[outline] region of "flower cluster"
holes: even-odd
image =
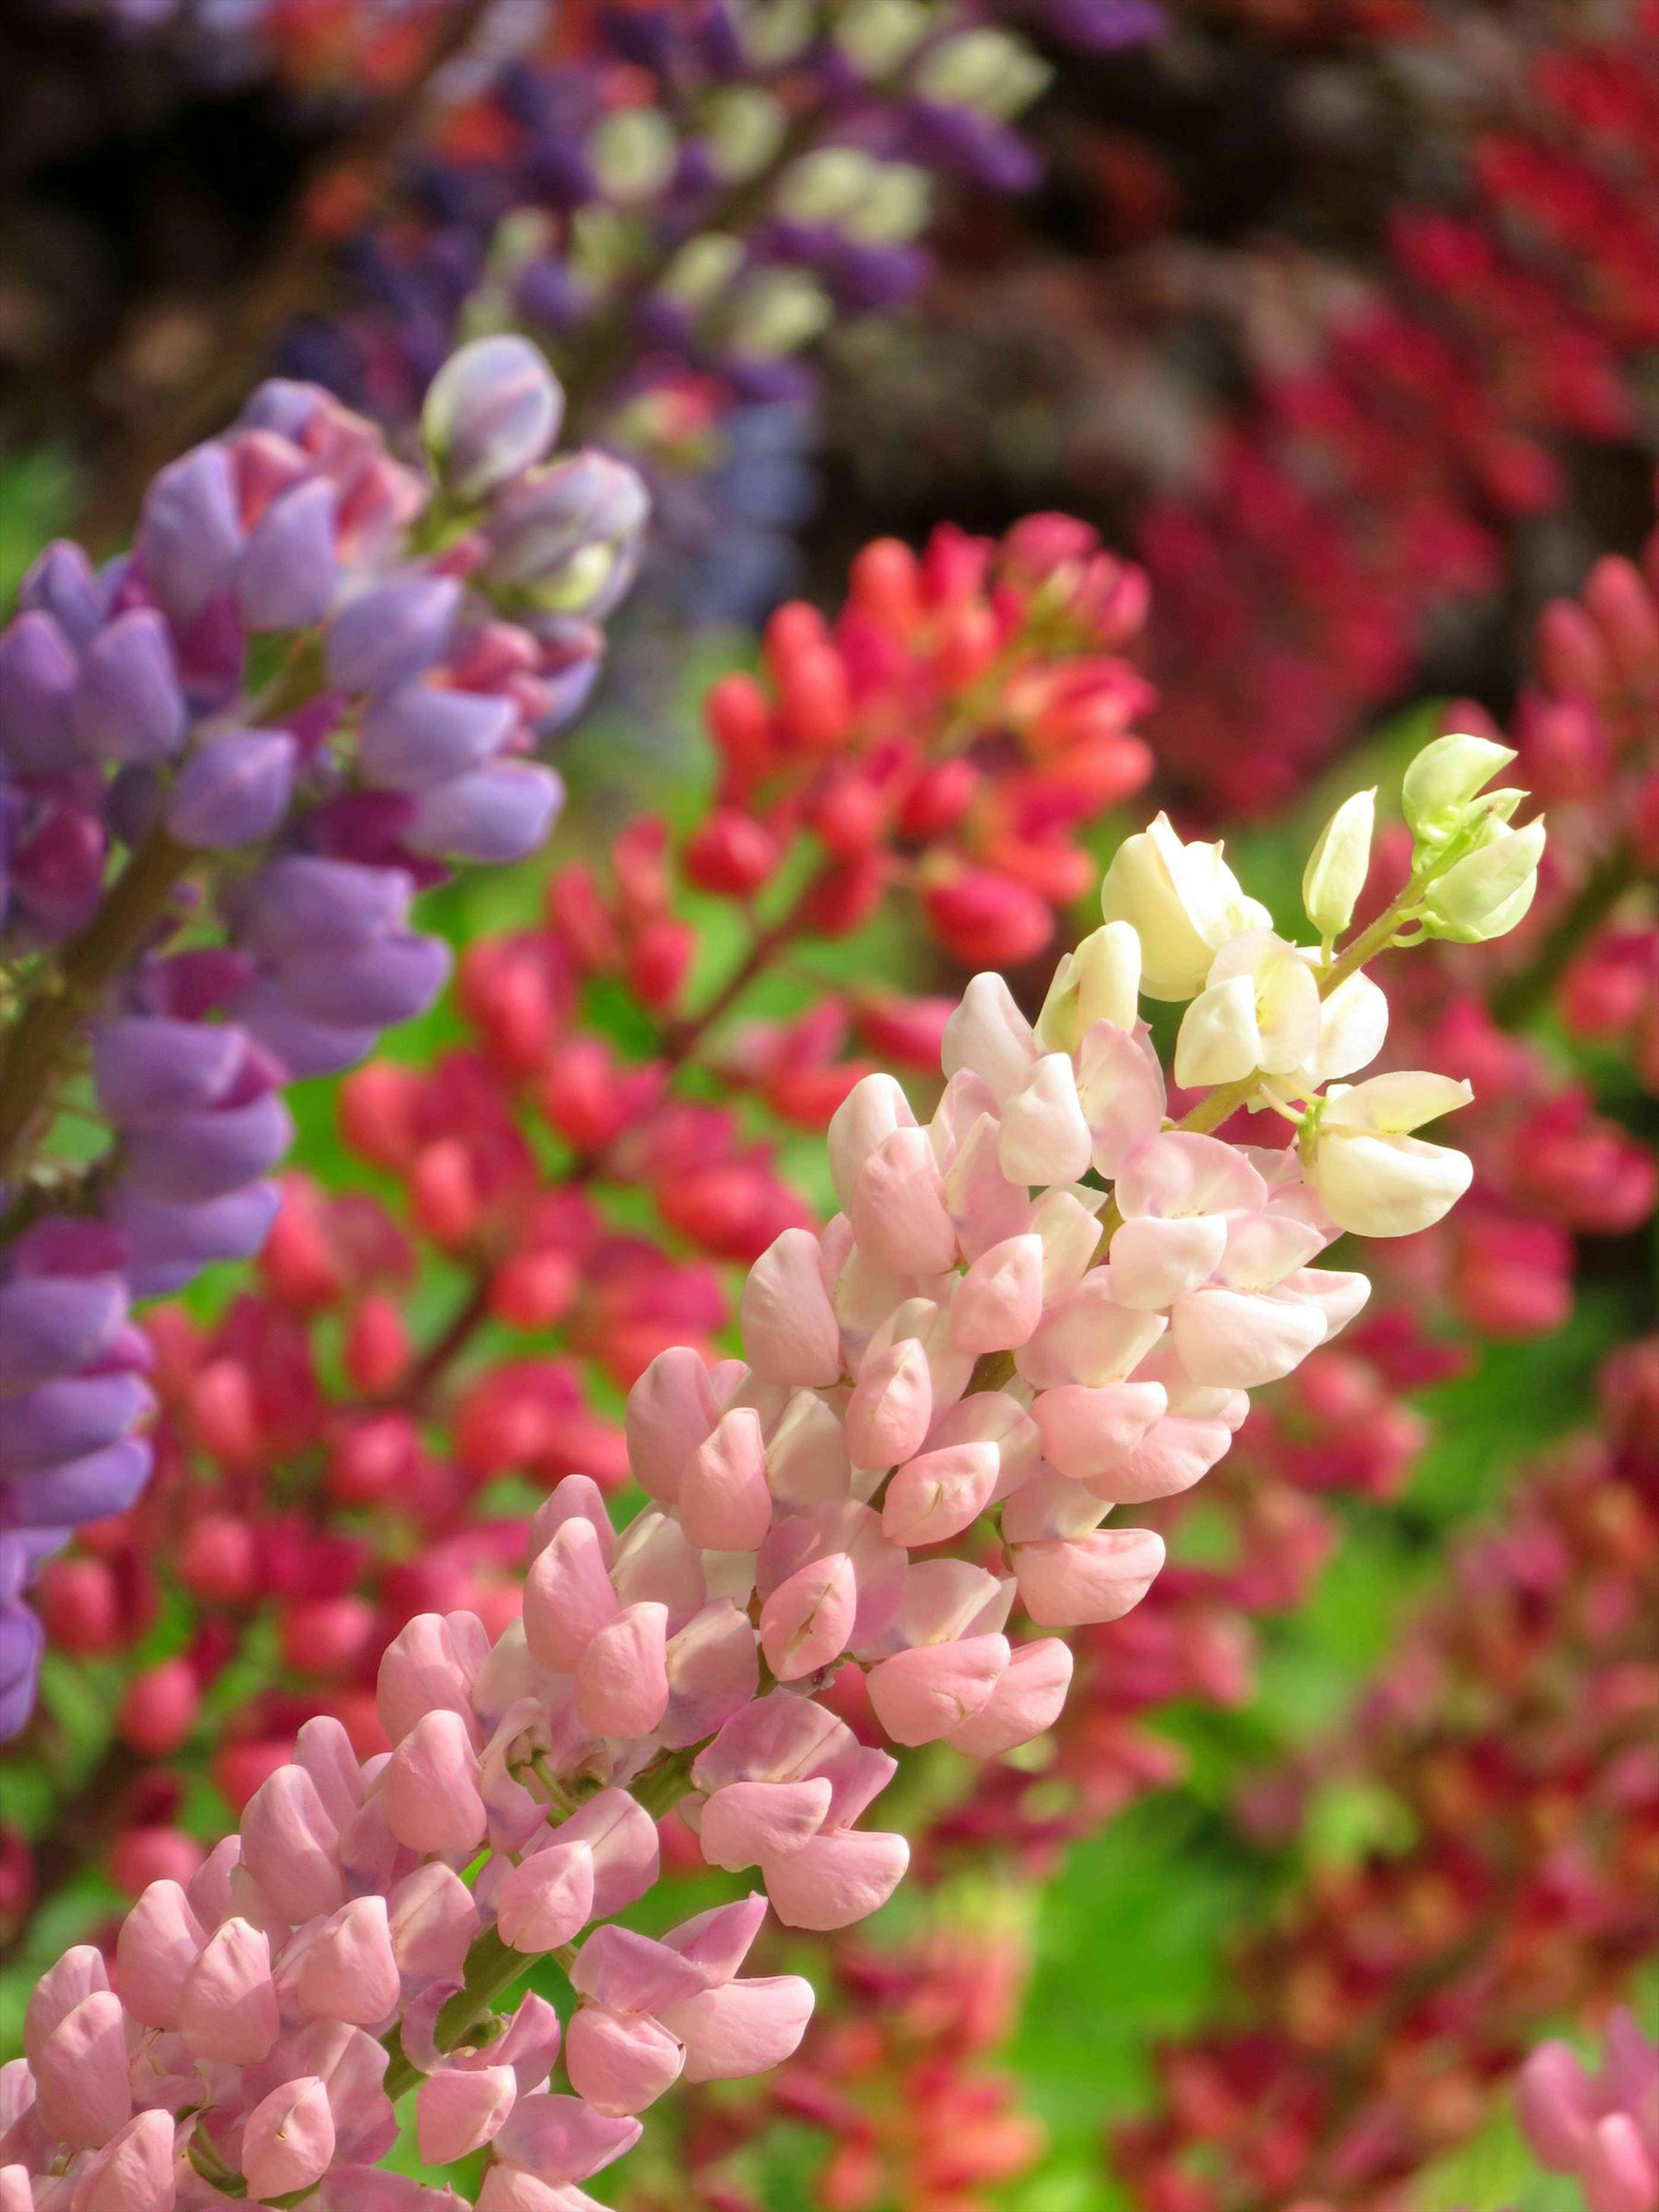
[[[316,387],[272,382],[258,391],[231,431],[171,464],[151,487],[132,554],[95,574],[76,547],[52,546],[25,579],[19,616],[0,635],[0,813],[6,860],[4,942],[15,973],[0,1116],[7,1413],[0,1492],[0,1728],[15,1729],[32,1704],[38,1632],[16,1595],[32,1565],[75,1525],[129,1507],[143,1485],[150,1455],[132,1431],[151,1402],[129,1301],[182,1286],[206,1263],[256,1252],[277,1205],[270,1175],[290,1141],[284,1084],[362,1060],[385,1029],[430,1005],[448,974],[447,948],[408,926],[411,898],[453,860],[510,861],[543,841],[562,797],[556,773],[527,756],[580,708],[598,672],[601,619],[625,590],[637,559],[645,498],[630,470],[594,452],[543,465],[559,425],[559,389],[528,345],[504,339],[459,354],[434,383],[428,420],[441,490],[392,459],[377,431]],[[89,1111],[111,1141],[88,1164],[64,1148],[61,1115]]]
[[[1581,2184],[1586,2212],[1653,2212],[1659,2204],[1659,2045],[1645,2039],[1632,2013],[1620,2009],[1608,2025],[1601,2064],[1593,2079],[1570,2045],[1548,2041],[1532,2051],[1518,2079],[1516,2099],[1522,2132],[1540,2164],[1551,2171],[1575,2174]]]
[[[407,420],[423,382],[459,328],[519,326],[544,345],[600,437],[648,470],[661,513],[655,563],[672,599],[704,620],[763,612],[793,562],[784,532],[811,495],[805,464],[813,380],[799,356],[837,318],[890,313],[915,297],[932,270],[923,239],[939,183],[961,179],[1001,194],[1030,188],[1036,159],[1012,122],[1047,81],[1048,69],[1007,17],[1039,14],[1073,46],[1111,49],[1152,36],[1162,19],[1145,0],[1017,10],[954,0],[933,12],[866,5],[766,9],[562,6],[544,37],[442,125],[398,214],[372,220],[349,250],[362,304],[342,322],[304,324],[286,340],[288,361],[387,421]]]
[[[1649,1339],[1607,1362],[1598,1431],[1573,1439],[1511,1497],[1501,1527],[1466,1541],[1454,1560],[1452,1588],[1431,1606],[1344,1738],[1251,1793],[1258,1826],[1279,1836],[1320,1788],[1357,1786],[1395,1809],[1368,1849],[1310,1877],[1235,1958],[1237,1999],[1228,2023],[1160,2054],[1158,2110],[1115,2136],[1114,2160],[1136,2202],[1161,2212],[1219,2212],[1270,2197],[1346,2212],[1403,2212],[1423,2167],[1477,2130],[1541,2027],[1613,2001],[1659,1936],[1654,1899],[1659,1859],[1659,1770],[1652,1749],[1653,1678],[1648,1633],[1659,1570],[1659,1468],[1654,1458],[1659,1348]]]
[[[774,1911],[792,1928],[843,1928],[885,1902],[907,1864],[904,1838],[857,1825],[897,1770],[820,1698],[850,1663],[885,1740],[991,1757],[1043,1732],[1064,1705],[1072,1659],[1061,1638],[1009,1638],[1012,1606],[1043,1630],[1116,1620],[1139,1602],[1163,1563],[1155,1534],[1102,1525],[1113,1508],[1185,1490],[1224,1454],[1255,1386],[1289,1372],[1364,1304],[1364,1278],[1310,1266],[1347,1213],[1392,1234],[1443,1212],[1465,1180],[1411,1131],[1433,1110],[1431,1076],[1321,1088],[1306,1072],[1252,1069],[1166,1128],[1164,1078],[1138,1011],[1146,978],[1199,1016],[1230,945],[1264,934],[1218,850],[1174,843],[1155,825],[1106,879],[1104,926],[1061,963],[1034,1027],[995,974],[977,976],[943,1030],[943,1097],[924,1127],[890,1077],[863,1077],[830,1121],[829,1167],[842,1210],[820,1234],[786,1228],[750,1269],[740,1303],[744,1358],[709,1366],[690,1348],[659,1353],[628,1394],[628,1465],[651,1501],[619,1536],[592,1480],[568,1474],[533,1518],[522,1616],[492,1640],[475,1614],[417,1615],[381,1660],[376,1702],[389,1753],[361,1761],[337,1722],[313,1721],[190,1884],[153,1883],[121,1929],[118,1996],[95,1950],[66,1954],[31,2000],[27,2057],[8,2073],[7,2185],[50,2178],[64,2197],[161,2212],[181,2166],[199,2203],[317,2188],[345,2206],[389,2145],[390,2102],[416,2082],[430,2155],[447,2160],[492,2145],[479,2201],[490,2212],[548,2203],[628,2147],[636,2114],[677,2080],[760,2071],[795,2048],[811,2007],[805,1982],[736,1978],[765,1907],[758,1895],[652,1940],[610,1922],[656,1877],[656,1815],[676,1808],[710,1867],[757,1869]],[[1457,893],[1468,860],[1522,844],[1506,795],[1480,799],[1491,748],[1452,738],[1422,756],[1409,793],[1420,860],[1395,908],[1335,953],[1355,862],[1325,871],[1316,854],[1316,1048],[1352,1073],[1361,1042],[1344,989],[1405,922],[1470,930],[1516,902],[1502,864]],[[1240,1104],[1284,1101],[1297,1090],[1298,1149],[1261,1152],[1207,1133]],[[532,1956],[557,1955],[578,2002],[566,2024],[537,1996],[495,2014]],[[542,2090],[561,2041],[573,2100]]]

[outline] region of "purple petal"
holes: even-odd
[[[76,1372],[99,1357],[117,1337],[129,1307],[125,1283],[113,1273],[81,1276],[46,1276],[17,1278],[0,1287],[0,1395],[9,1395],[48,1380]]]
[[[360,1063],[376,1048],[380,1034],[377,1027],[347,1029],[308,1020],[289,1006],[276,977],[263,977],[241,996],[234,1009],[237,1018],[282,1066],[290,1080],[341,1073]]]
[[[422,435],[452,492],[463,500],[479,500],[542,459],[555,441],[563,413],[563,394],[539,350],[521,337],[507,334],[485,337],[462,348],[441,368],[428,392],[422,416]]]
[[[425,1011],[441,994],[450,970],[451,955],[443,940],[398,931],[357,951],[333,958],[307,959],[284,964],[278,975],[279,988],[292,1007],[307,1019],[342,1029],[390,1027]]]
[[[27,1721],[34,1705],[40,1662],[44,1647],[44,1633],[33,1611],[20,1602],[0,1605],[0,1740],[15,1736]]]
[[[0,1474],[7,1478],[27,1475],[103,1450],[125,1435],[155,1405],[153,1395],[142,1382],[129,1373],[76,1377],[47,1382],[9,1400],[0,1425]]]
[[[205,741],[185,761],[167,809],[167,829],[180,843],[199,848],[232,848],[268,837],[284,819],[291,797],[296,756],[295,740],[283,731],[250,730],[228,732]]]
[[[336,492],[327,479],[319,476],[290,489],[271,502],[251,535],[236,568],[234,590],[239,609],[250,628],[258,631],[304,630],[322,618],[332,599],[339,577],[335,548]]]
[[[291,1118],[277,1093],[270,1091],[243,1105],[186,1115],[167,1125],[133,1132],[125,1143],[124,1157],[130,1186],[150,1198],[175,1204],[192,1204],[224,1198],[263,1176],[285,1156],[294,1135]]]
[[[405,872],[306,855],[288,855],[271,862],[252,878],[238,914],[238,933],[258,956],[276,963],[314,955],[331,955],[359,950],[403,924],[414,893],[413,881]]]
[[[27,573],[19,591],[19,607],[45,611],[55,618],[73,648],[84,651],[102,623],[105,601],[102,589],[82,549],[69,540],[58,540],[48,545]]]
[[[101,631],[88,651],[72,701],[71,719],[76,738],[89,752],[111,760],[147,762],[169,757],[183,742],[187,720],[185,703],[177,678],[172,647],[164,619],[155,609],[137,608],[118,617]]]
[[[152,1462],[151,1447],[144,1438],[126,1437],[106,1449],[45,1472],[0,1482],[0,1526],[24,1531],[78,1525],[128,1509],[145,1486]]]
[[[243,537],[229,457],[222,444],[210,441],[185,454],[158,474],[147,496],[135,548],[145,577],[158,601],[181,628],[192,624],[229,575]]]
[[[517,708],[511,700],[498,696],[439,688],[416,682],[374,702],[362,718],[356,751],[357,769],[367,782],[392,789],[412,790],[443,781],[478,766],[499,752],[518,722]]]
[[[0,744],[13,769],[24,775],[50,775],[76,767],[82,759],[70,732],[69,704],[77,672],[76,660],[60,626],[49,613],[31,609],[0,634]]]
[[[367,592],[341,609],[328,628],[325,652],[329,683],[353,692],[380,692],[406,683],[441,659],[446,651],[460,605],[461,587],[454,579],[422,576],[389,583]]]
[[[554,770],[527,762],[501,762],[423,792],[404,840],[412,850],[437,856],[495,865],[514,862],[540,848],[562,808],[565,787]]]
[[[174,1121],[180,1115],[199,1112],[224,1096],[245,1057],[246,1042],[235,1027],[132,1016],[118,1017],[103,1024],[94,1037],[93,1061],[99,1104],[115,1125],[126,1129]]]
[[[281,1200],[275,1183],[258,1184],[202,1205],[176,1205],[159,1202],[124,1182],[111,1194],[108,1216],[129,1239],[135,1255],[131,1280],[136,1296],[161,1295],[184,1287],[204,1265],[219,1261],[251,1259],[262,1247]]]

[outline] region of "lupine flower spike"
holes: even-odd
[[[1163,1564],[1156,1534],[1105,1524],[1114,1508],[1182,1490],[1224,1453],[1255,1386],[1288,1373],[1359,1310],[1365,1278],[1310,1264],[1339,1231],[1319,1177],[1326,1070],[1349,1075],[1369,1056],[1345,1024],[1338,991],[1413,920],[1489,819],[1461,781],[1407,896],[1340,953],[1306,956],[1315,1006],[1292,1066],[1252,1067],[1170,1125],[1163,1075],[1138,1011],[1141,975],[1205,994],[1242,939],[1244,975],[1271,963],[1260,918],[1214,848],[1182,846],[1158,824],[1108,876],[1103,929],[1064,963],[1035,1027],[995,974],[976,976],[944,1029],[942,1098],[923,1127],[890,1078],[869,1075],[848,1095],[828,1133],[839,1212],[821,1234],[786,1228],[750,1269],[741,1302],[744,1360],[661,1352],[629,1395],[629,1466],[652,1502],[620,1533],[591,1480],[568,1475],[535,1516],[522,1614],[494,1639],[471,1613],[418,1616],[388,1649],[378,1680],[387,1754],[361,1762],[337,1722],[314,1719],[190,1883],[152,1883],[121,1929],[113,1989],[100,1952],[74,1948],[42,1978],[28,2007],[25,2057],[4,2071],[0,2206],[145,2212],[312,2191],[332,2212],[432,2201],[416,2186],[368,2176],[396,2137],[392,2102],[414,2087],[428,2154],[454,2159],[489,2145],[479,2212],[569,2212],[671,2084],[761,2072],[795,2050],[811,2006],[804,1981],[739,1972],[766,1912],[811,1930],[846,1927],[885,1903],[907,1866],[905,1838],[862,1825],[898,1760],[857,1737],[820,1695],[850,1665],[887,1741],[994,1757],[1045,1731],[1066,1699],[1072,1655],[1056,1630],[1118,1619],[1141,1599]],[[757,1873],[760,1888],[652,1939],[616,1920],[658,1876],[658,1816],[677,1807],[711,1867]],[[1298,1143],[1273,1151],[1213,1134],[1234,1106],[1263,1103],[1297,1121]],[[537,1954],[563,1965],[576,2002],[565,2021],[537,1994],[498,2010]],[[1401,1170],[1389,1154],[1380,1186],[1414,1191],[1413,1216],[1451,1203],[1455,1176]],[[570,2096],[544,2086],[561,2048]],[[1340,1187],[1364,1190],[1364,1158]]]

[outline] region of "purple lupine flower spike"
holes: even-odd
[[[27,1713],[40,1638],[18,1593],[33,1566],[82,1522],[130,1506],[146,1479],[144,1340],[126,1328],[129,1299],[179,1290],[204,1266],[256,1254],[269,1229],[293,1123],[281,1091],[291,1078],[353,1065],[389,1026],[429,1007],[450,972],[449,947],[408,926],[413,893],[455,860],[516,860],[543,840],[562,795],[556,775],[523,757],[585,696],[604,644],[593,624],[552,624],[547,642],[505,622],[487,575],[449,573],[405,542],[433,488],[392,458],[375,428],[315,388],[285,382],[261,388],[232,431],[173,464],[151,487],[133,556],[97,577],[76,548],[52,548],[24,581],[20,616],[0,635],[0,820],[7,871],[0,933],[33,947],[86,927],[72,974],[110,1149],[86,1187],[84,1215],[50,1213],[9,1242],[0,1214],[0,1720],[15,1726]],[[563,406],[540,356],[516,341],[459,356],[441,393],[445,516],[473,544],[525,471],[542,462]],[[12,1097],[0,1149],[5,1206],[27,1195],[62,1036],[26,996],[7,1060]],[[153,900],[111,939],[151,947],[99,972],[98,910],[113,848],[112,896]],[[579,520],[565,558],[603,564],[612,600],[618,563],[596,507],[586,544]],[[221,919],[229,941],[166,951],[167,926],[185,914]],[[280,677],[247,644],[258,632],[279,633]],[[612,498],[643,500],[623,469]],[[243,688],[251,659],[265,690]]]

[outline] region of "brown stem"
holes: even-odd
[[[163,913],[174,885],[195,855],[158,830],[136,851],[88,926],[66,946],[53,970],[27,999],[0,1060],[0,1174],[5,1174],[63,1071],[62,1060],[88,1011],[122,967],[139,951]]]

